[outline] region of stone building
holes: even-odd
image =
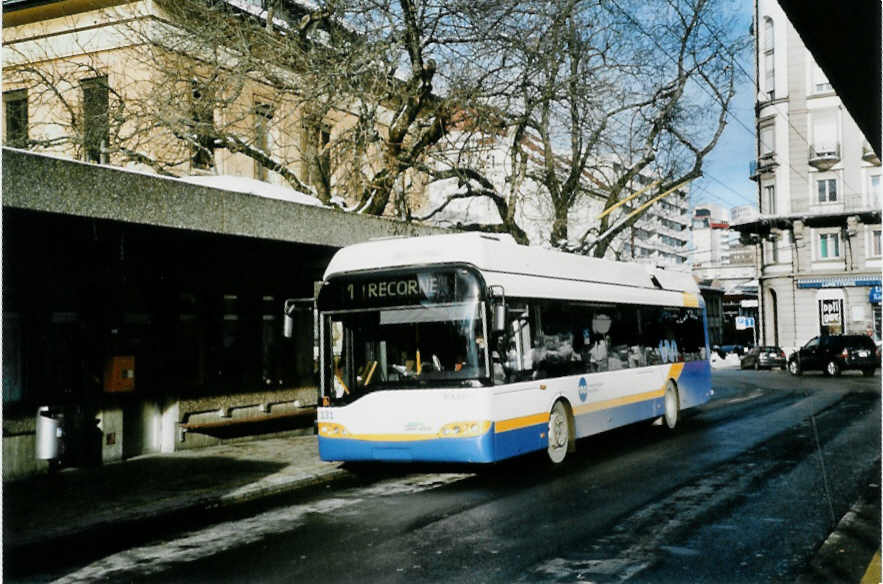
[[[866,333],[881,338],[879,293],[881,262],[880,176],[881,170],[879,154],[875,152],[778,3],[773,0],[756,1],[755,28],[757,75],[757,159],[750,164],[750,177],[758,183],[759,217],[733,225],[744,241],[757,247],[762,341],[793,349],[819,334]]]

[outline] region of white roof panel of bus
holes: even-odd
[[[409,238],[396,238],[376,240],[345,247],[335,254],[325,271],[325,280],[334,274],[371,269],[386,269],[442,263],[467,263],[479,268],[489,285],[499,279],[506,280],[506,293],[516,295],[514,275],[524,275],[565,280],[617,285],[648,289],[658,289],[650,277],[654,276],[663,290],[686,292],[699,295],[698,287],[691,274],[660,269],[644,264],[618,262],[517,244],[508,236],[487,235],[475,233],[462,233]]]

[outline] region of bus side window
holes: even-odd
[[[558,377],[571,374],[572,365],[578,358],[574,348],[574,341],[571,323],[574,319],[573,314],[568,312],[568,308],[573,307],[550,301],[539,304],[537,318],[539,325],[534,339],[531,355],[534,371],[532,377],[533,379]]]
[[[508,331],[503,359],[508,380],[515,381],[529,377],[534,365],[532,353],[530,314],[529,307],[525,304],[518,304],[510,303],[508,314]]]

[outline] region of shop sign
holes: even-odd
[[[869,292],[869,302],[875,304],[881,303],[881,285],[876,285],[871,288]]]
[[[828,278],[797,279],[797,288],[831,288],[854,287],[877,286],[878,288],[881,284],[881,279],[854,277],[832,277]]]
[[[839,299],[823,299],[821,302],[821,324],[824,326],[836,326],[842,324],[842,301]]]

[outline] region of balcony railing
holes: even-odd
[[[866,141],[863,145],[862,154],[862,159],[867,162],[868,162],[877,166],[881,166],[881,159],[869,144]]]
[[[753,160],[749,162],[749,179],[756,181],[760,176],[762,174],[773,171],[778,165],[775,154],[774,152],[769,152],[761,155],[757,160]]]
[[[820,170],[826,170],[830,168],[840,161],[840,144],[816,145],[810,146],[808,163],[812,166]]]

